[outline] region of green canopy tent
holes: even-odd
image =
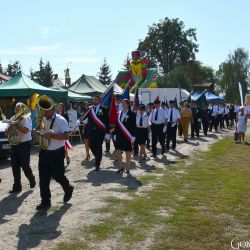
[[[68,87],[68,90],[73,92],[75,93],[87,95],[92,96],[96,95],[100,95],[105,92],[106,88],[107,89],[96,77],[92,76],[88,76],[83,74],[78,80]]]
[[[92,97],[91,97],[87,95],[83,95],[76,93],[75,93],[71,91],[58,86],[54,86],[50,88],[53,89],[61,90],[65,91],[65,89],[68,93],[68,101],[76,103],[77,102],[86,102],[92,100]]]
[[[61,90],[51,89],[43,86],[37,83],[32,80],[22,72],[18,72],[15,76],[8,81],[0,85],[0,97],[11,98],[21,98],[28,97],[32,96],[35,92],[41,95],[47,95],[51,97],[52,99],[57,100],[62,100],[67,99],[68,95],[68,94],[67,90]]]

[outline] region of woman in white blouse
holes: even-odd
[[[240,144],[242,142],[244,143],[246,128],[247,130],[247,115],[244,110],[244,106],[240,107],[237,117],[237,131],[239,134],[239,140]]]
[[[146,113],[145,110],[145,105],[140,105],[139,108],[139,110],[136,117],[136,140],[138,144],[140,147],[139,163],[143,162],[142,161],[142,160],[146,160],[147,157],[145,149],[145,144],[148,137],[149,122],[149,118]]]

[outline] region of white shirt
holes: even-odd
[[[32,139],[31,133],[32,129],[32,121],[30,116],[24,116],[22,120],[19,122],[19,126],[20,125],[28,129],[29,131],[26,133],[25,134],[19,131],[19,132],[21,135],[21,141],[19,142],[24,142],[31,141]]]
[[[217,116],[218,112],[218,106],[215,105],[211,107],[211,113],[213,117]]]
[[[98,106],[93,106],[93,112],[94,110],[96,115],[97,114],[100,108],[100,104],[96,105]]]
[[[234,105],[234,111],[236,114],[239,110],[240,106],[238,105]]]
[[[150,122],[156,124],[160,124],[164,123],[164,125],[167,118],[167,114],[165,110],[161,108],[159,108],[158,111],[158,115],[157,120],[155,120],[155,116],[156,116],[157,109],[152,110],[152,112],[150,114],[149,118]]]
[[[69,128],[68,123],[65,118],[57,114],[54,115],[56,115],[54,123],[52,129],[53,130],[55,134],[60,134],[67,133],[69,132]],[[49,146],[47,150],[55,150],[60,148],[66,145],[64,140],[59,140],[51,138],[50,141]],[[53,118],[49,120],[48,121],[48,129],[49,129]]]
[[[122,103],[118,103],[120,104],[115,104],[117,109],[117,111],[121,111],[122,109]]]
[[[168,122],[170,122],[171,111],[172,109],[172,124],[176,125],[174,124],[178,121],[177,120],[181,118],[180,115],[180,113],[178,109],[174,108],[171,109],[170,107],[167,111],[167,114]]]
[[[224,107],[220,107],[220,106],[216,109],[218,109],[218,114],[220,115],[224,113]]]
[[[142,116],[142,126],[140,126],[141,115],[138,113],[137,112],[136,121],[136,127],[141,128],[148,128],[149,126],[149,118],[145,112]]]

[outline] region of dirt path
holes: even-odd
[[[113,160],[113,156],[109,154],[104,156],[101,166],[101,172],[94,172],[94,162],[93,158],[88,162],[82,161],[85,157],[83,144],[76,145],[70,152],[71,162],[66,174],[69,179],[75,187],[75,190],[70,204],[64,205],[62,201],[63,197],[63,190],[55,181],[51,180],[52,200],[52,208],[46,213],[36,212],[35,207],[40,201],[38,184],[34,190],[30,190],[27,180],[22,173],[22,178],[23,192],[17,195],[9,195],[8,192],[12,186],[13,178],[9,160],[0,162],[0,176],[2,180],[0,187],[0,249],[8,250],[17,249],[50,249],[54,246],[61,240],[71,237],[80,227],[94,223],[98,221],[97,215],[92,210],[105,205],[104,197],[117,196],[121,198],[126,198],[126,193],[122,193],[111,191],[115,188],[123,188],[144,189],[149,187],[141,185],[137,178],[138,177],[154,173],[155,166],[168,167],[168,164],[181,158],[189,158],[191,161],[193,155],[200,151],[207,150],[209,146],[217,140],[223,138],[231,131],[225,130],[225,131],[196,139],[190,140],[188,144],[182,142],[183,138],[179,138],[176,152],[171,151],[164,156],[160,156],[155,160],[151,159],[141,166],[133,159],[132,166],[131,176],[123,175],[123,176],[116,174],[116,164]],[[37,168],[38,156],[37,152],[33,152],[31,158],[31,165],[38,183],[38,172]]]

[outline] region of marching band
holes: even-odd
[[[205,137],[213,128],[216,133],[220,127],[220,129],[232,127],[236,121],[238,108],[232,104],[228,105],[224,105],[215,103],[205,104],[201,109],[196,102],[180,103],[180,109],[177,108],[174,100],[170,100],[168,103],[162,102],[158,99],[146,106],[142,104],[134,110],[131,106],[129,99],[122,99],[121,95],[115,95],[115,102],[117,113],[116,123],[111,125],[109,119],[110,113],[108,109],[101,105],[101,97],[97,95],[92,98],[92,106],[89,106],[81,120],[84,128],[83,133],[84,141],[86,149],[86,160],[90,160],[89,147],[95,158],[95,170],[100,171],[101,164],[103,153],[103,142],[106,141],[106,153],[110,151],[110,143],[113,142],[115,150],[115,157],[118,164],[117,174],[125,172],[130,175],[130,169],[132,154],[139,155],[138,164],[148,159],[146,148],[152,150],[152,157],[157,157],[157,144],[159,141],[161,148],[161,154],[163,155],[170,150],[170,143],[172,150],[176,150],[176,142],[177,128],[179,136],[183,136],[184,142],[188,142],[188,133],[191,128],[191,138],[200,136],[201,126]],[[69,138],[69,119],[64,109],[64,105],[61,103],[57,105],[57,111],[53,100],[49,97],[45,96],[40,96],[37,102],[39,110],[35,130],[39,139],[40,148],[38,165],[41,202],[36,208],[37,210],[44,209],[48,209],[51,205],[50,179],[52,178],[61,185],[64,192],[63,201],[66,203],[71,199],[74,188],[65,175],[65,171],[64,160],[66,156],[67,166],[70,160],[67,150],[66,143]],[[14,183],[10,193],[22,192],[21,177],[21,168],[30,182],[30,188],[35,188],[36,182],[30,166],[30,161],[32,134],[32,124],[29,107],[22,103],[17,103],[15,109],[15,115],[9,120],[7,120],[9,125],[6,131],[11,145],[11,165],[14,179]],[[246,118],[244,109],[240,108],[238,128],[240,132],[245,129],[243,125]],[[125,154],[125,163],[122,161]],[[244,135],[240,138],[244,141]]]

